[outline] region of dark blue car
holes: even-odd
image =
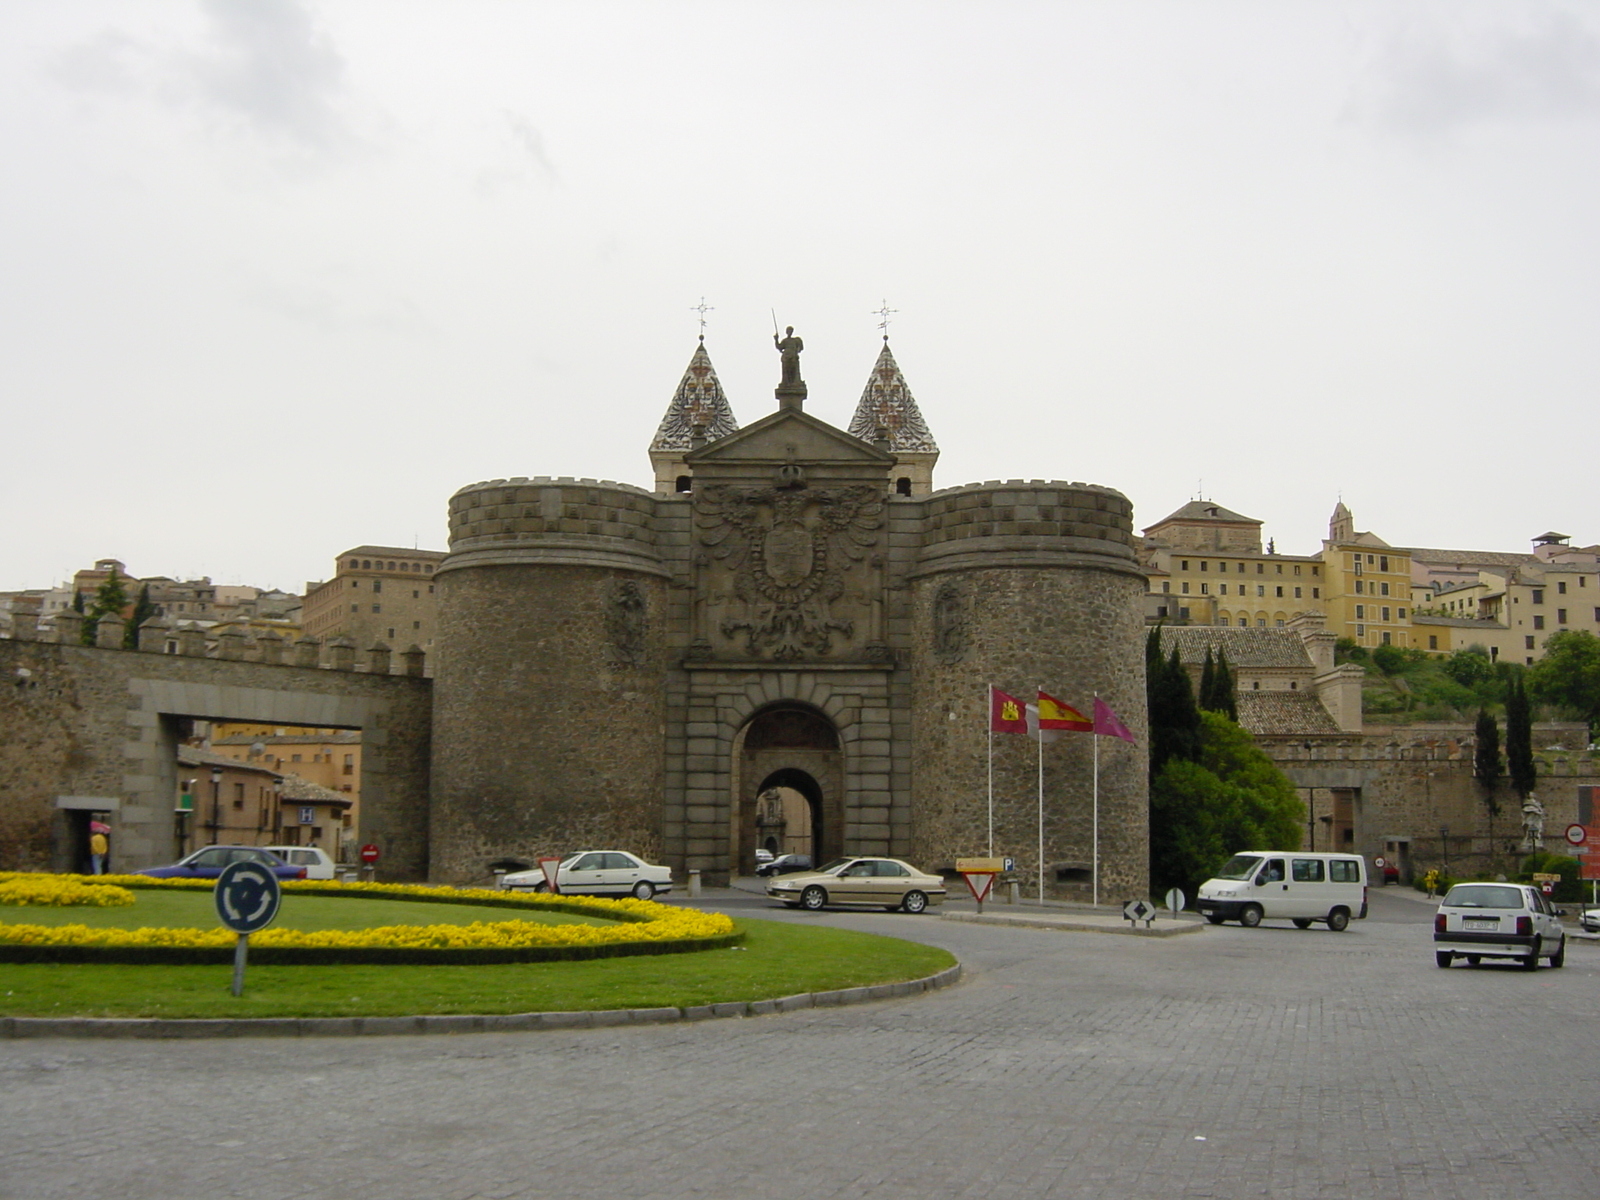
[[[307,869],[288,865],[274,855],[259,847],[216,845],[197,850],[175,864],[142,869],[131,873],[160,878],[217,878],[226,866],[236,862],[251,862],[270,867],[280,880],[305,879]]]

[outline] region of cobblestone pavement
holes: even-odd
[[[1600,1090],[1593,1037],[1600,945],[1570,942],[1566,969],[1434,967],[1426,903],[1375,891],[1372,918],[1339,935],[1320,929],[1212,927],[1195,936],[1154,939],[993,927],[885,914],[793,914],[738,895],[711,900],[744,914],[826,922],[899,934],[950,947],[968,968],[964,983],[927,997],[750,1019],[581,1031],[447,1037],[159,1042],[24,1039],[0,1044],[0,1198],[374,1197],[461,1200],[494,1197],[830,1198],[841,1197],[1364,1198],[1592,1196],[1600,1192]]]

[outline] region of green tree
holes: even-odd
[[[1170,759],[1195,760],[1200,754],[1201,717],[1187,672],[1180,660],[1178,651],[1175,646],[1149,683],[1150,760],[1152,777]]]
[[[1372,661],[1384,675],[1394,675],[1403,669],[1407,662],[1406,656],[1399,647],[1389,644],[1381,644],[1373,649],[1371,653]]]
[[[148,584],[142,584],[124,633],[124,649],[138,649],[138,628],[156,614],[156,606],[150,599]]]
[[[1158,892],[1176,886],[1191,892],[1232,854],[1243,849],[1298,849],[1305,808],[1294,787],[1240,726],[1218,713],[1201,713],[1200,753],[1197,760],[1170,759],[1150,784],[1151,883]]]
[[[129,602],[126,587],[114,566],[107,578],[96,591],[93,601],[87,607],[82,628],[82,640],[84,645],[91,645],[95,643],[99,621],[106,615],[120,614]]]
[[[1200,709],[1215,711],[1214,698],[1216,679],[1216,670],[1212,649],[1208,644],[1198,687],[1197,704]]]
[[[1481,799],[1488,815],[1490,853],[1494,855],[1495,839],[1495,821],[1502,811],[1496,788],[1503,772],[1498,725],[1486,709],[1480,708],[1475,726],[1474,774],[1482,791]]]
[[[1591,741],[1600,727],[1600,637],[1586,631],[1562,631],[1552,635],[1545,644],[1545,656],[1527,670],[1527,684],[1532,693],[1540,699],[1573,711],[1588,722]]]
[[[1441,668],[1446,675],[1457,683],[1467,687],[1473,687],[1495,679],[1494,663],[1487,650],[1481,646],[1475,645],[1453,653],[1441,663]]]
[[[1513,790],[1522,801],[1535,789],[1537,782],[1537,767],[1532,753],[1531,736],[1531,710],[1524,682],[1521,678],[1514,678],[1508,688],[1505,706],[1506,721],[1505,744],[1507,770]]]
[[[1236,676],[1228,662],[1225,649],[1219,646],[1218,652],[1212,711],[1219,712],[1232,721],[1237,721]]]

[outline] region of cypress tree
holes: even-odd
[[[1506,714],[1505,752],[1507,770],[1512,788],[1521,800],[1525,800],[1535,789],[1537,782],[1537,768],[1533,757],[1531,743],[1531,711],[1523,680],[1519,675],[1509,683],[1505,706]]]
[[[1224,648],[1219,647],[1214,692],[1215,702],[1212,710],[1223,714],[1236,723],[1238,722],[1237,709],[1236,677],[1228,662]]]
[[[137,650],[139,626],[155,615],[156,607],[150,599],[148,584],[142,584],[124,634],[124,648]]]
[[[1150,715],[1150,770],[1153,777],[1171,759],[1197,761],[1201,751],[1201,718],[1189,677],[1179,658],[1176,646],[1161,668],[1153,691]]]
[[[1490,850],[1492,857],[1495,845],[1495,819],[1499,816],[1501,809],[1496,790],[1502,767],[1498,725],[1485,709],[1480,708],[1475,727],[1474,774],[1483,790],[1481,798],[1488,815]]]
[[[1197,704],[1201,710],[1217,711],[1215,700],[1216,674],[1212,649],[1208,644],[1198,688]]]

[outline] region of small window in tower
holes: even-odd
[[[677,477],[675,484],[675,489],[677,493],[688,493],[692,491],[692,480],[690,475],[682,475]]]
[[[912,493],[911,488],[911,480],[907,477],[902,477],[896,481],[896,494],[909,497]]]

